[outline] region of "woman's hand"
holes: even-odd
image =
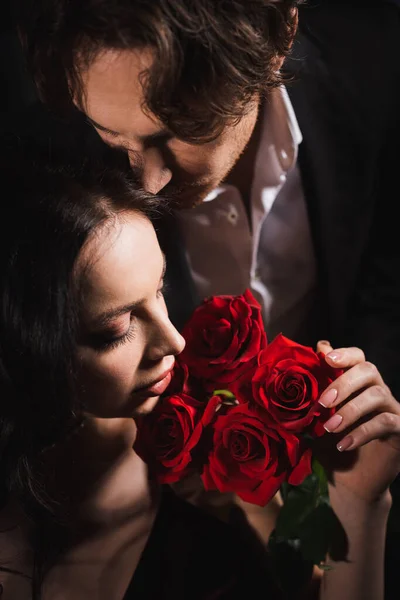
[[[375,366],[366,360],[363,351],[358,348],[342,348],[333,350],[328,342],[319,342],[317,350],[326,354],[326,360],[330,365],[344,369],[344,373],[325,390],[320,399],[322,405],[336,408],[335,414],[324,425],[329,433],[321,438],[320,460],[331,474],[335,493],[340,495],[347,494],[368,504],[373,504],[386,496],[390,485],[400,471],[400,405],[394,397]]]

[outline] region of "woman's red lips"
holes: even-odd
[[[140,388],[134,392],[141,395],[152,396],[158,396],[165,392],[171,380],[172,376],[172,367],[167,371],[156,381],[148,386]]]

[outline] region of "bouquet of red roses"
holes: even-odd
[[[217,489],[222,492],[234,492],[245,501],[265,506],[285,482],[296,487],[312,472],[310,440],[324,434],[323,424],[333,412],[319,404],[318,400],[324,389],[343,372],[329,366],[322,355],[279,334],[271,343],[267,342],[259,305],[248,289],[242,296],[212,296],[196,309],[182,332],[187,346],[177,359],[170,386],[152,413],[139,421],[135,450],[147,463],[151,472],[162,483],[173,483],[195,472],[200,473],[205,489]]]

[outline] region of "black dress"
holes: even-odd
[[[282,596],[268,566],[266,554],[262,555],[241,543],[229,526],[186,502],[175,495],[167,486],[163,493],[160,509],[147,544],[126,594],[123,600],[222,600],[235,599],[246,600],[260,596],[268,600],[281,600]]]

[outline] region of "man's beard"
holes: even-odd
[[[169,184],[160,191],[160,195],[166,198],[173,210],[181,210],[190,209],[202,204],[207,196],[218,184],[214,184],[210,182],[202,184],[194,182],[179,185],[173,184]]]

